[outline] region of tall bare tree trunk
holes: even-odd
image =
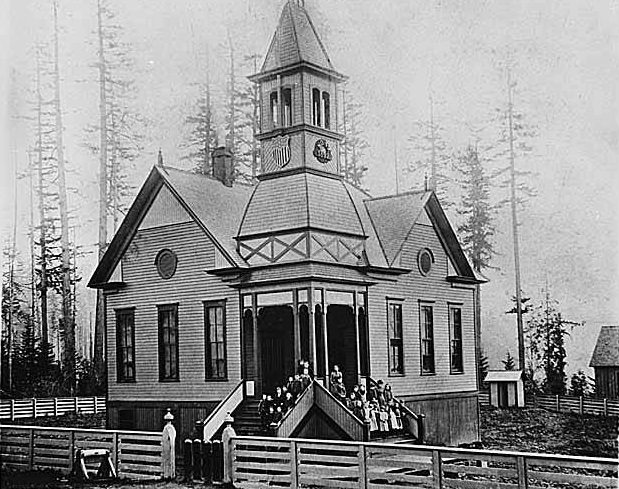
[[[436,192],[437,188],[437,179],[436,146],[436,129],[434,119],[434,108],[433,99],[431,95],[429,99],[430,109],[430,125],[431,157],[431,172],[429,188],[435,192]]]
[[[256,182],[258,174],[258,143],[256,137],[258,131],[259,109],[260,104],[259,97],[259,88],[257,83],[253,83],[253,106],[252,129],[252,183]],[[257,56],[253,56],[254,69],[253,73],[257,73],[258,68],[257,63]]]
[[[47,228],[44,193],[45,195],[43,168],[43,130],[42,126],[43,104],[43,100],[41,90],[41,56],[40,49],[37,49],[36,60],[37,69],[36,76],[37,108],[37,154],[38,198],[40,229],[39,237],[40,267],[40,282],[39,286],[40,296],[41,341],[49,342],[48,320],[47,313],[47,291],[48,287],[47,280]]]
[[[230,85],[230,111],[229,115],[230,119],[229,148],[232,154],[234,164],[236,161],[236,133],[235,129],[236,115],[236,100],[235,67],[234,48],[231,35],[228,29],[227,35],[230,52],[230,71],[229,75],[230,77],[229,81]]]
[[[100,117],[100,153],[99,176],[99,225],[98,248],[99,260],[105,252],[107,244],[107,146],[107,105],[106,82],[106,68],[104,52],[102,9],[101,0],[97,1],[98,39],[98,62],[100,97],[99,103]],[[95,370],[99,381],[103,380],[105,376],[104,349],[105,335],[105,301],[102,289],[97,289],[94,348],[94,356]]]
[[[524,372],[525,366],[525,355],[524,336],[522,306],[521,281],[520,266],[518,226],[516,191],[516,180],[513,119],[513,100],[511,76],[511,72],[508,68],[507,77],[508,103],[508,125],[510,173],[510,193],[514,257],[515,273],[516,297],[516,305],[518,336],[519,368]]]
[[[58,8],[57,0],[53,1],[54,26],[54,70],[55,92],[54,104],[55,110],[55,126],[57,161],[59,206],[61,227],[62,287],[61,291],[62,301],[63,339],[64,339],[63,364],[71,395],[75,393],[75,327],[72,306],[71,273],[68,212],[66,182],[66,176],[63,141],[63,131],[60,84],[59,49]]]

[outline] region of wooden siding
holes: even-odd
[[[206,270],[215,266],[215,249],[213,244],[195,222],[138,230],[130,247],[137,251],[123,259],[123,278],[127,286],[116,293],[107,295],[108,394],[110,400],[162,400],[211,401],[223,398],[240,380],[240,330],[238,294],[216,277],[207,274]],[[204,300],[226,300],[226,337],[228,381],[205,381],[205,368],[204,351],[205,347],[203,305]],[[157,305],[178,303],[179,382],[159,382]],[[117,383],[116,366],[116,334],[114,309],[135,307],[135,345],[136,373],[135,383]],[[165,280],[158,275],[154,262],[157,254],[163,247],[171,250],[178,256],[178,266],[175,274],[171,279]]]
[[[402,276],[394,283],[380,283],[369,288],[369,321],[371,364],[371,377],[377,380],[381,379],[391,384],[396,395],[401,396],[455,392],[476,391],[476,369],[473,288],[455,287],[447,281],[448,258],[434,229],[428,226],[416,224],[402,250],[401,264],[413,271]],[[403,299],[404,376],[389,376],[388,361],[387,309],[386,298]],[[422,375],[420,360],[420,332],[419,301],[428,301],[433,306],[434,332],[435,375]],[[449,304],[458,304],[462,309],[463,358],[464,374],[450,374],[449,331]],[[433,251],[435,262],[429,275],[423,277],[417,268],[417,252],[426,247]]]
[[[594,367],[595,375],[595,388],[596,396],[610,398],[619,398],[619,367]]]
[[[145,229],[186,222],[190,222],[191,218],[179,202],[173,195],[167,186],[164,185],[159,191],[157,196],[152,205],[148,213],[140,224],[139,229]]]

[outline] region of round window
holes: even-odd
[[[177,258],[175,254],[171,250],[165,249],[159,252],[156,258],[155,262],[159,275],[164,279],[168,279],[172,277],[175,273],[177,266]]]
[[[422,249],[418,255],[418,266],[420,271],[423,276],[427,275],[431,271],[432,265],[434,261],[434,258],[431,251],[427,249]]]

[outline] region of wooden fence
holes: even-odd
[[[511,489],[553,487],[564,484],[573,484],[586,487],[617,487],[617,461],[612,459],[483,450],[477,450],[411,445],[395,445],[355,442],[245,437],[233,437],[227,450],[232,450],[232,481],[235,488],[253,488],[273,486],[289,488],[308,487],[356,488],[369,489],[406,489],[412,486],[419,487],[470,489],[481,488]]]
[[[77,449],[106,449],[110,451],[112,461],[117,471],[118,476],[134,479],[155,479],[161,477],[161,433],[62,428],[54,428],[26,426],[8,426],[0,425],[0,459],[2,467],[17,470],[28,470],[47,469],[69,474],[72,470],[75,453]]]
[[[581,414],[586,414],[608,416],[619,416],[619,400],[591,398],[587,397],[563,396],[546,395],[544,396],[537,396],[527,399],[527,403],[549,410],[559,412],[569,412]],[[490,405],[490,394],[487,392],[479,392],[479,401],[480,405]]]
[[[4,400],[0,401],[0,420],[13,420],[21,418],[32,418],[50,416],[59,416],[67,413],[78,412],[86,414],[95,414],[106,411],[106,401],[105,397],[71,397],[69,398],[56,398],[36,399],[38,398]]]

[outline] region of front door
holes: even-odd
[[[288,376],[294,375],[294,325],[292,306],[270,306],[259,309],[258,322],[260,342],[262,389],[263,393],[274,393],[276,386],[284,385]]]

